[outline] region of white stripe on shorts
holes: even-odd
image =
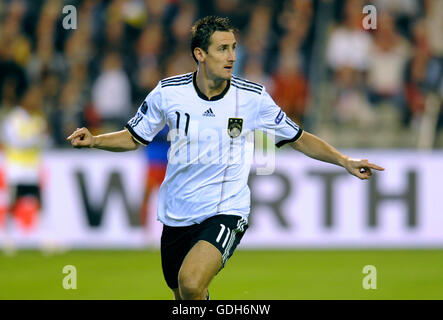
[[[222,257],[223,261],[223,267],[226,262],[229,256],[229,253],[234,243],[236,234],[239,232],[243,232],[244,231],[244,227],[246,224],[246,220],[242,218],[242,219],[239,220],[236,227],[231,233],[230,239],[224,253]]]

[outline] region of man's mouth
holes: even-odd
[[[224,68],[227,70],[232,70],[233,66],[225,66]]]

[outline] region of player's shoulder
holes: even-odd
[[[189,73],[182,74],[174,76],[169,77],[161,80],[159,83],[160,88],[177,87],[183,86],[192,83],[193,79],[193,72],[189,72]]]
[[[231,79],[231,85],[243,91],[248,92],[252,94],[256,94],[261,95],[265,89],[264,86],[258,83],[236,76],[233,75]]]

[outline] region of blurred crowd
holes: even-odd
[[[348,1],[337,7],[336,24],[330,34],[327,48],[326,57],[330,72],[329,76],[334,88],[334,104],[333,119],[340,124],[348,122],[359,123],[364,126],[374,127],[374,122],[380,120],[377,116],[383,106],[395,114],[398,123],[392,123],[391,130],[397,126],[408,128],[432,124],[422,121],[424,117],[432,116],[435,129],[443,127],[441,104],[443,93],[443,38],[441,34],[443,27],[443,1],[435,0],[376,0],[369,2],[377,8],[377,29],[367,31],[362,29],[361,1]],[[437,106],[428,102],[437,100]],[[430,112],[431,108],[438,109]]]
[[[289,116],[302,125],[309,119],[315,89],[311,80],[314,52],[320,23],[327,23],[328,31],[323,55],[327,68],[327,81],[333,86],[330,112],[335,123],[360,122],[370,125],[379,105],[390,105],[400,116],[401,126],[412,126],[426,110],[426,99],[430,93],[438,98],[439,107],[443,93],[443,43],[441,33],[443,29],[443,0],[352,0],[348,1],[300,0],[193,0],[90,0],[84,1],[38,0],[1,0],[0,5],[0,119],[5,120],[19,106],[22,110],[16,117],[25,117],[26,112],[39,115],[46,122],[44,139],[50,148],[70,147],[64,139],[78,127],[87,126],[94,134],[121,129],[146,96],[162,78],[195,70],[196,66],[191,56],[189,43],[191,26],[197,19],[207,15],[227,16],[239,30],[235,74],[265,85],[268,91]],[[362,26],[362,9],[368,3],[377,7],[377,30],[364,30]],[[62,12],[64,5],[74,5],[77,16],[77,29],[72,30],[63,28],[63,20],[67,15]],[[319,9],[321,1],[329,3],[333,11],[331,21],[318,21]],[[442,129],[443,123],[440,110],[436,124]]]

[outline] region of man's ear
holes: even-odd
[[[194,49],[194,55],[199,62],[204,62],[206,56],[206,52],[202,49],[198,47],[197,47],[195,48]]]

